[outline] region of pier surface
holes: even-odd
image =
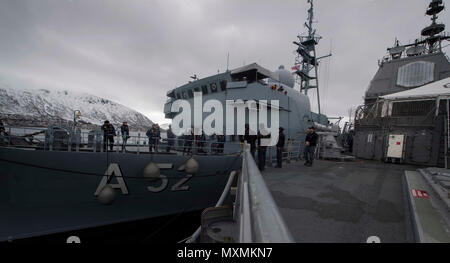
[[[403,181],[404,171],[418,169],[414,166],[390,164],[372,161],[339,162],[317,160],[312,168],[304,166],[302,161],[285,164],[282,169],[268,168],[262,174],[296,242],[310,242],[365,243],[369,237],[378,237],[382,243],[403,242],[414,242],[414,234]]]

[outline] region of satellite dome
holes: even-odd
[[[278,78],[281,83],[288,86],[289,87],[293,88],[295,84],[295,80],[291,72],[285,69],[286,68],[282,65],[281,65],[278,70],[274,72],[275,74]]]

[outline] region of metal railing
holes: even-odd
[[[238,243],[244,243],[256,242],[259,243],[289,243],[294,242],[289,230],[286,225],[274,200],[250,152],[248,144],[244,144],[243,162],[242,169],[242,173],[239,179],[235,207],[234,211],[235,219],[239,227]]]
[[[229,199],[228,203],[224,204],[224,202],[229,196],[233,194],[233,183],[236,173],[232,172],[221,196],[214,209],[206,209],[202,216],[202,226],[190,237],[182,241],[187,243],[204,242],[201,236],[209,235],[211,226],[216,230],[215,233],[231,233],[231,237],[226,234],[220,238],[214,237],[204,240],[214,242],[221,240],[226,242],[245,243],[290,243],[294,242],[291,234],[255,162],[250,152],[250,146],[244,142],[242,169],[237,184],[234,201]],[[229,210],[232,211],[232,216],[228,217],[219,211]],[[225,227],[227,231],[222,231]]]
[[[59,133],[59,136],[45,128],[15,127],[6,127],[6,133],[0,135],[0,146],[6,146],[18,148],[23,148],[38,149],[46,151],[64,151],[105,152],[107,148],[109,152],[142,154],[150,152],[149,138],[137,131],[126,140],[122,136],[119,131],[113,138],[114,143],[110,144],[108,140],[105,142],[102,131],[91,132],[83,131],[76,133],[60,127],[55,127]],[[152,145],[152,152],[164,153],[205,154],[211,155],[232,154],[242,152],[243,148],[243,144],[238,139],[234,141],[228,140],[224,142],[218,142],[217,137],[204,140],[190,140],[180,137],[171,139],[167,138],[156,139],[157,143]],[[289,162],[294,159],[298,159],[302,154],[304,143],[298,140],[287,140],[283,152],[283,161]],[[267,147],[267,165],[270,166],[276,161],[276,146]],[[113,149],[110,149],[111,144]]]
[[[228,141],[222,142],[217,140],[217,137],[204,140],[194,139],[186,139],[181,137],[173,138],[159,138],[151,140],[146,135],[142,136],[140,133],[126,137],[122,136],[119,131],[113,137],[113,144],[108,140],[104,140],[103,132],[99,131],[91,132],[80,131],[74,132],[60,127],[56,127],[52,130],[44,128],[14,127],[6,127],[6,132],[0,135],[0,145],[18,148],[33,148],[48,151],[73,151],[102,152],[107,151],[120,153],[124,152],[129,153],[147,153],[151,152],[166,153],[174,153],[178,152],[188,154],[227,154],[241,152],[242,148],[239,141]],[[154,142],[151,145],[150,141]],[[149,150],[152,146],[152,151]]]

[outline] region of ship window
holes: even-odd
[[[217,87],[216,83],[211,83],[210,85],[211,93],[213,93],[217,92]]]
[[[202,93],[204,94],[208,94],[208,89],[206,85],[205,85],[201,87],[202,89]]]
[[[426,100],[424,101],[418,101],[398,102],[394,102],[392,108],[392,114],[390,114],[394,117],[409,116],[424,116],[430,113],[430,111],[434,110],[435,102],[434,100]]]
[[[193,96],[193,91],[192,90],[188,90],[188,94],[189,98],[193,98],[194,94]]]
[[[403,66],[398,69],[397,80],[397,85],[405,87],[410,88],[421,86],[434,80],[434,63],[422,61],[417,61],[419,62],[414,62],[407,64]]]
[[[194,90],[196,92],[200,92],[200,88],[199,87],[195,87]]]
[[[176,93],[176,97],[177,99],[181,99],[181,97],[180,93]]]
[[[220,80],[220,86],[222,91],[225,91],[226,90],[227,82],[226,80],[222,80],[221,82]]]
[[[187,95],[186,91],[182,91],[182,95],[183,99],[188,99],[188,95]]]

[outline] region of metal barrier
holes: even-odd
[[[150,145],[148,136],[143,136],[139,133],[134,136],[130,136],[126,139],[118,132],[113,138],[112,150],[110,150],[109,140],[104,140],[103,132],[99,131],[92,132],[78,131],[71,131],[58,126],[54,129],[60,133],[58,137],[53,130],[42,128],[14,127],[7,127],[5,134],[0,134],[0,145],[18,148],[36,148],[48,151],[71,151],[104,152],[107,148],[109,152],[118,152],[134,153],[138,154],[151,152],[149,147],[152,146],[152,152],[165,153],[183,152],[187,154],[227,154],[241,152],[242,148],[241,144],[237,141],[233,142],[229,141],[221,142],[216,139],[202,140],[195,139],[191,140],[185,139],[180,137],[171,139],[165,138],[164,139],[158,138],[155,144]]]
[[[242,171],[237,182],[237,188],[232,187],[232,182],[234,178],[234,173],[232,173],[219,201],[214,208],[205,209],[202,215],[202,226],[192,236],[185,240],[187,243],[200,242],[224,242],[247,243],[292,243],[294,241],[266,184],[250,152],[250,148],[248,144],[244,143]],[[234,202],[231,200],[225,205],[224,200],[233,194],[235,195]]]
[[[55,127],[60,133],[64,133],[64,136],[57,136],[46,128],[14,127],[6,127],[6,134],[0,134],[0,145],[18,148],[36,148],[48,151],[72,151],[95,152],[104,152],[107,147],[110,152],[122,152],[139,154],[150,152],[149,138],[138,133],[130,136],[126,141],[119,132],[114,136],[113,151],[109,150],[109,143],[106,145],[101,131],[90,132],[82,131],[74,132],[62,127]],[[200,140],[189,140],[178,137],[174,139],[163,138],[157,140],[156,148],[158,153],[173,153],[198,154],[210,154],[215,155],[240,153],[243,148],[243,144],[238,141],[232,141],[220,142],[216,139]],[[295,140],[288,140],[284,148],[283,155],[283,161],[289,162],[293,159],[298,159],[302,152],[303,148],[303,143]],[[267,152],[268,166],[272,166],[272,162],[276,162],[276,147],[268,147]]]
[[[245,143],[244,150],[242,173],[239,181],[234,213],[236,222],[239,226],[239,243],[248,243],[252,242],[265,243],[287,243],[294,242],[289,230],[286,225],[272,196],[249,150],[249,145]]]

